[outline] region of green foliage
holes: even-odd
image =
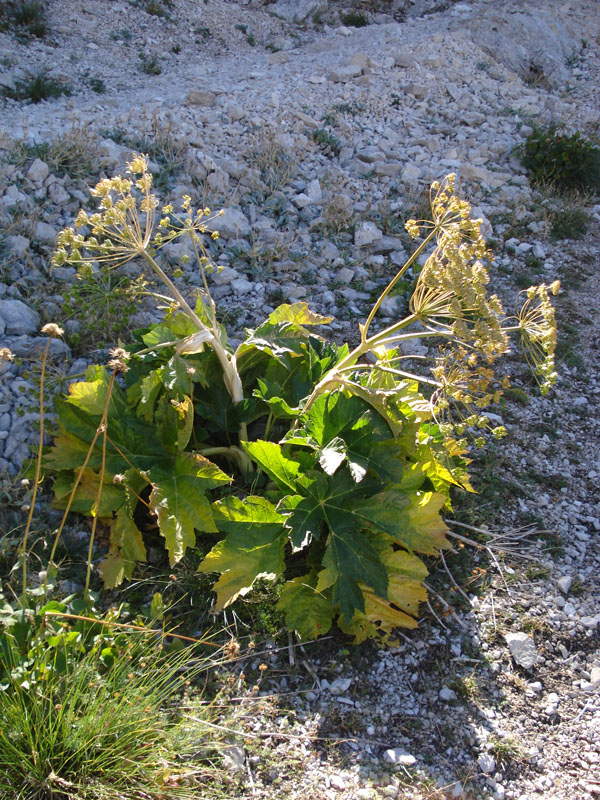
[[[558,191],[581,190],[597,191],[600,187],[600,148],[595,144],[587,140],[578,132],[572,135],[561,132],[554,124],[546,128],[536,127],[521,149],[521,160],[533,182],[538,184],[551,183]]]
[[[106,86],[103,80],[95,77],[90,79],[89,84],[91,89],[98,94],[103,94],[106,90]]]
[[[84,352],[111,344],[126,334],[130,329],[130,317],[139,309],[135,299],[135,288],[141,288],[139,283],[133,286],[125,277],[106,270],[101,270],[96,273],[81,275],[64,291],[61,312],[61,325],[71,319],[78,322],[77,328],[68,334],[69,343],[76,353]]]
[[[335,621],[358,642],[373,636],[387,641],[396,627],[415,627],[428,569],[422,558],[448,547],[442,515],[452,485],[470,489],[465,460],[469,430],[478,445],[489,422],[480,410],[501,394],[490,365],[509,348],[509,333],[520,333],[544,390],[553,382],[554,319],[547,286],[530,288],[514,325],[502,326],[505,315],[499,298],[486,296],[485,245],[468,206],[453,194],[453,178],[433,188],[433,221],[413,255],[381,294],[360,330],[360,342],[352,349],[327,343],[316,331],[331,320],[311,311],[306,303],[279,306],[232,351],[209,291],[208,276],[214,267],[202,242],[212,218],[208,209],[191,210],[191,198],[163,207],[160,220],[145,159],[137,156],[128,167],[134,179],[106,178],[93,191],[101,210],[89,216],[81,210],[75,228],[61,233],[54,264],[74,263],[84,272],[92,261],[101,261],[106,269],[140,258],[168,289],[173,301],[162,322],[136,333],[129,353],[115,350],[107,367],[93,365],[56,405],[58,436],[43,457],[44,469],[54,475],[55,506],[91,516],[109,529],[109,551],[100,568],[106,586],[114,587],[133,576],[137,563],[146,560],[145,532],[153,527],[163,537],[171,565],[197,544],[196,534],[214,544],[199,567],[204,574],[218,573],[216,610],[224,609],[262,580],[282,583],[279,605],[289,627],[306,639],[327,632]],[[162,247],[184,235],[192,242],[204,290],[193,309],[158,263]],[[431,242],[436,246],[419,275],[408,316],[375,333],[370,329],[380,305]],[[416,336],[448,342],[429,378],[403,371],[404,355],[398,348]],[[414,219],[406,226],[413,237],[422,233]],[[421,326],[416,334],[405,330],[417,321]]]
[[[71,94],[71,90],[69,86],[63,82],[49,76],[43,70],[23,80],[15,81],[15,88],[3,87],[3,95],[14,100],[26,100],[35,104],[48,99]]]
[[[76,800],[112,797],[131,798],[142,796],[159,799],[171,787],[169,796],[189,797],[194,791],[178,791],[172,777],[193,774],[193,763],[183,770],[180,758],[196,754],[200,731],[185,733],[180,718],[168,707],[181,695],[182,673],[189,682],[208,668],[208,659],[196,649],[164,648],[166,638],[134,625],[120,625],[116,611],[102,617],[76,599],[45,602],[42,590],[35,590],[28,595],[29,607],[14,607],[0,595],[0,789],[0,796],[25,800],[64,796]]]
[[[313,131],[312,137],[313,141],[317,144],[326,155],[332,155],[336,156],[340,153],[342,145],[341,141],[331,133],[324,128],[318,128]]]
[[[97,139],[86,124],[75,123],[72,127],[59,136],[53,142],[29,143],[21,141],[16,143],[8,156],[11,163],[21,166],[29,165],[34,159],[39,158],[47,163],[52,173],[61,176],[67,175],[74,179],[79,179],[96,174],[100,171],[97,143]]]
[[[38,0],[6,0],[0,7],[0,30],[12,28],[18,36],[43,38],[47,31],[46,10],[45,3]]]
[[[563,208],[555,210],[550,213],[551,229],[551,238],[555,240],[568,239],[582,239],[585,235],[591,220],[590,215],[581,208],[576,206],[568,205]]]
[[[162,73],[162,67],[159,57],[156,55],[151,55],[144,53],[140,53],[141,71],[148,75],[157,75]]]
[[[363,15],[355,12],[350,12],[342,16],[342,23],[347,26],[352,27],[366,27],[369,23],[368,19]]]
[[[168,17],[170,11],[173,7],[173,0],[146,0],[143,7],[148,14],[162,18]]]

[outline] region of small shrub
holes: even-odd
[[[553,240],[569,239],[582,239],[586,233],[591,220],[590,215],[580,208],[571,206],[567,206],[562,209],[551,211],[550,216],[551,228],[550,235]]]
[[[144,6],[147,13],[160,18],[164,18],[168,16],[168,11],[172,9],[173,5],[172,0],[148,0]]]
[[[353,12],[351,12],[342,16],[342,22],[345,26],[358,28],[368,26],[369,22],[367,18],[363,15]]]
[[[318,128],[313,131],[312,138],[313,140],[325,154],[331,156],[331,155],[338,156],[342,147],[342,142],[336,137],[324,128]]]
[[[554,124],[547,128],[535,128],[521,149],[521,161],[527,170],[532,181],[537,184],[552,184],[558,191],[585,190],[597,191],[600,187],[600,148],[591,142],[583,138],[579,132],[569,135],[558,130]]]
[[[67,336],[68,341],[76,354],[113,344],[130,330],[130,318],[139,309],[135,299],[136,292],[124,277],[112,271],[102,270],[97,273],[82,274],[63,294],[64,300],[61,311],[63,322],[73,319],[79,323],[77,330]]]
[[[46,71],[41,71],[36,74],[24,80],[15,82],[15,89],[4,87],[3,92],[5,96],[15,100],[26,100],[35,104],[48,99],[71,94],[71,90],[69,86],[62,82],[49,76]]]
[[[143,53],[140,54],[141,68],[142,72],[149,75],[157,75],[162,73],[162,66],[159,59],[156,55],[148,55]]]
[[[13,28],[18,36],[33,36],[37,38],[43,38],[47,32],[46,9],[44,3],[37,0],[9,0],[0,6],[0,29]]]
[[[90,87],[95,93],[101,94],[105,92],[106,88],[105,84],[103,80],[99,78],[91,78],[89,82]]]

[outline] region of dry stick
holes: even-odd
[[[477,549],[485,549],[493,562],[499,573],[505,588],[508,592],[509,588],[504,577],[501,567],[491,548],[486,544],[481,544],[451,531],[447,531],[446,534],[451,537],[463,542]]]
[[[442,550],[439,551],[442,562],[444,568],[450,579],[452,583],[456,589],[470,605],[470,601],[467,595],[458,584],[455,579],[448,567]]]
[[[25,605],[26,599],[27,575],[27,543],[32,523],[34,513],[41,470],[41,465],[43,449],[44,427],[44,384],[46,364],[52,337],[52,335],[49,335],[42,358],[42,365],[40,379],[39,416],[39,438],[33,489],[28,516],[21,546],[22,568],[22,604]]]
[[[468,629],[467,625],[458,617],[452,609],[450,605],[446,602],[444,598],[436,592],[427,584],[423,582],[424,587],[426,588],[429,593],[436,597],[437,600],[443,605],[446,610],[457,622],[466,632]],[[438,620],[439,618],[435,615]]]
[[[438,615],[437,615],[432,606],[429,600],[427,598],[426,602],[429,609],[432,614],[436,619],[440,625],[444,630],[448,631],[449,629],[442,621]]]

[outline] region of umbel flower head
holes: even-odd
[[[75,221],[75,227],[68,227],[59,234],[58,245],[52,264],[59,267],[67,263],[80,267],[94,263],[107,267],[116,267],[145,254],[152,256],[165,245],[184,235],[191,236],[196,247],[206,257],[199,234],[207,233],[206,224],[223,212],[210,216],[210,208],[200,208],[194,213],[191,208],[191,199],[188,195],[183,197],[178,210],[171,204],[164,206],[159,213],[159,200],[152,191],[153,179],[145,156],[136,154],[128,165],[127,173],[130,177],[119,176],[103,179],[90,191],[98,203],[98,212],[90,214],[81,209]]]
[[[556,345],[555,312],[548,295],[557,293],[560,284],[533,286],[525,292],[525,300],[515,318],[507,318],[499,296],[487,292],[489,281],[488,265],[493,260],[481,232],[481,220],[471,219],[471,205],[455,195],[455,175],[450,175],[431,186],[432,222],[409,220],[405,227],[414,238],[426,234],[426,241],[434,242],[434,248],[421,270],[410,303],[411,317],[399,324],[397,330],[403,330],[407,322],[418,322],[422,328],[421,338],[436,337],[441,343],[432,373],[436,387],[431,398],[433,411],[440,422],[444,433],[457,452],[464,452],[466,440],[463,436],[466,430],[488,428],[498,438],[507,433],[501,425],[492,429],[483,411],[490,403],[498,401],[510,382],[508,376],[499,380],[494,373],[494,361],[510,350],[510,334],[519,333],[526,358],[545,394],[556,379],[554,356]]]

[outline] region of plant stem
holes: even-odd
[[[92,525],[88,550],[86,577],[84,589],[84,601],[87,601],[89,597],[89,585],[90,581],[93,547],[100,509],[106,461],[107,431],[107,426],[108,410],[117,369],[113,369],[107,392],[107,396],[103,415],[99,426],[102,430],[102,457],[99,475],[99,482]]]
[[[436,235],[438,231],[437,225],[432,230],[390,282],[379,297],[373,306],[361,331],[361,338],[362,342],[366,341],[369,328],[384,299],[387,297],[398,281],[412,265],[421,254]]]
[[[96,442],[98,437],[102,431],[102,425],[107,416],[108,408],[110,397],[110,392],[101,421],[96,430],[83,463],[79,470],[71,491],[59,526],[56,532],[49,558],[49,567],[53,564],[58,544],[73,502],[75,498],[75,494],[83,476],[83,474],[91,457]],[[44,592],[46,591],[48,579],[48,569],[43,586]],[[110,382],[114,383],[114,372]]]
[[[45,373],[48,355],[52,338],[49,334],[42,358],[40,381],[39,416],[39,436],[33,489],[28,516],[21,546],[22,570],[22,605],[25,606],[26,602],[27,574],[27,547],[28,537],[31,529],[41,472],[41,466],[43,446],[44,430],[44,387]]]
[[[236,360],[234,355],[227,353],[215,331],[210,331],[194,311],[172,281],[162,269],[156,261],[144,248],[139,248],[139,255],[143,257],[171,292],[182,310],[194,323],[199,331],[208,331],[212,337],[208,343],[213,349],[223,369],[223,381],[235,405],[244,399],[242,383],[237,369]]]

